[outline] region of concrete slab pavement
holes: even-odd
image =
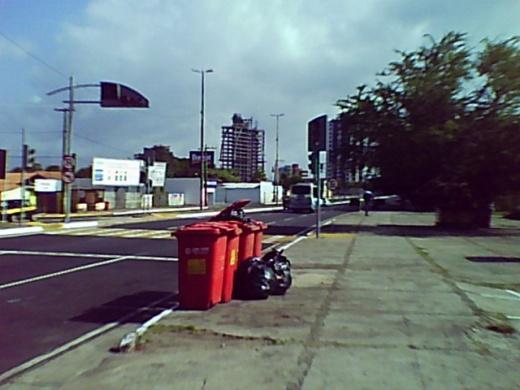
[[[518,256],[508,241],[519,243],[520,225],[481,233],[477,243],[463,235],[434,229],[432,214],[372,212],[366,219],[360,212],[339,216],[319,240],[310,236],[285,251],[294,266],[294,285],[285,296],[261,301],[233,301],[204,312],[176,311],[146,332],[135,353],[113,354],[108,349],[117,343],[120,329],[104,335],[12,380],[1,388],[44,388],[207,389],[364,389],[380,388],[391,389],[514,389],[519,383],[520,341],[513,322],[507,321],[506,315],[518,307],[516,301],[487,296],[509,290],[519,293],[520,263],[483,265],[471,263],[466,256],[488,256],[491,251],[500,251],[500,256]],[[490,278],[494,286],[485,285]],[[494,237],[504,237],[503,243]]]

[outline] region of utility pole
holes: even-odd
[[[276,139],[275,137],[276,145],[275,165],[274,184],[275,184],[274,191],[276,205],[278,205],[279,193],[278,195],[279,177],[279,123],[279,118],[285,115],[283,114],[285,113],[278,113],[276,114],[271,114],[271,116],[276,118]]]
[[[51,96],[61,92],[68,91],[69,99],[62,102],[68,104],[68,108],[54,109],[64,113],[63,121],[62,154],[62,172],[63,194],[64,221],[69,223],[71,210],[72,196],[72,184],[75,179],[74,173],[75,165],[74,157],[71,152],[71,137],[73,129],[73,114],[75,110],[74,104],[98,104],[104,108],[149,108],[149,100],[136,91],[122,84],[109,82],[103,82],[96,84],[88,84],[74,85],[74,81],[73,76],[69,76],[69,86],[64,87],[48,92],[47,95]],[[79,88],[92,88],[100,88],[101,96],[101,100],[84,100],[74,101],[74,89]]]
[[[26,129],[22,128],[21,133],[22,156],[21,173],[21,188],[20,199],[21,197],[20,206],[20,218],[19,222],[21,225],[25,217],[24,207],[25,199],[25,173],[27,162],[27,152],[25,136],[25,130]]]
[[[64,114],[63,141],[63,153],[62,164],[64,163],[67,156],[71,157],[71,140],[74,105],[74,91],[73,78],[72,75],[69,79],[69,97],[68,101],[69,107],[63,110]],[[64,208],[64,215],[65,213],[64,222],[66,223],[70,222],[72,186],[72,183],[63,182]]]

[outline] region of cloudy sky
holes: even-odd
[[[296,162],[306,166],[306,122],[320,114],[336,115],[335,101],[355,91],[357,85],[374,83],[376,73],[397,57],[394,50],[412,50],[427,42],[423,36],[426,32],[437,38],[452,30],[468,33],[471,44],[477,46],[482,38],[504,38],[520,34],[520,0],[145,0],[0,0],[0,147],[10,150],[10,168],[19,164],[21,128],[26,129],[28,143],[37,150],[38,159],[44,166],[60,163],[62,114],[52,110],[63,106],[64,95],[46,96],[46,92],[68,85],[68,76],[73,76],[77,84],[117,81],[135,88],[149,98],[152,107],[147,110],[117,110],[88,105],[78,106],[74,121],[73,151],[78,154],[81,166],[88,165],[93,157],[129,158],[146,146],[160,144],[169,145],[176,156],[184,157],[199,145],[200,75],[192,72],[191,68],[211,68],[215,71],[206,77],[206,136],[208,146],[219,147],[221,126],[229,124],[233,113],[254,118],[266,132],[266,171],[271,171],[275,154],[275,119],[269,114],[284,113],[280,121],[280,157],[283,165]],[[94,88],[77,91],[78,99],[97,100],[99,92]]]

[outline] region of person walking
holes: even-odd
[[[373,194],[371,191],[367,190],[365,190],[363,194],[364,206],[365,216],[368,216],[369,214],[369,210],[373,196]]]

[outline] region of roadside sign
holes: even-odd
[[[62,162],[63,170],[66,171],[72,171],[74,170],[75,160],[74,162],[74,157],[70,155],[64,155],[63,158],[63,164]]]
[[[165,182],[166,168],[167,163],[165,162],[156,162],[152,165],[148,167],[148,179],[152,181],[151,182],[152,187],[163,187]]]
[[[75,178],[74,172],[66,171],[67,172],[63,172],[62,177],[63,182],[67,184],[70,184],[74,182]]]
[[[58,192],[62,190],[62,181],[54,179],[35,179],[34,184],[34,188],[35,192]]]

